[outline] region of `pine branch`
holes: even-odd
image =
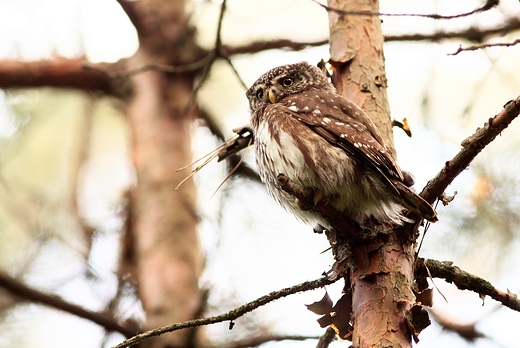
[[[0,61],[0,88],[15,88],[38,87],[76,88],[89,91],[99,91],[108,94],[116,95],[116,90],[109,77],[101,71],[106,71],[113,69],[114,65],[106,63],[94,65],[97,69],[85,69],[86,60],[81,58],[77,59],[55,58],[50,60],[35,61],[31,62],[16,60],[4,60]]]
[[[493,8],[499,4],[499,0],[487,0],[484,4],[477,8],[471,11],[459,14],[453,15],[427,14],[405,13],[386,13],[367,11],[357,11],[345,10],[331,7],[323,4],[316,0],[311,0],[329,12],[333,12],[342,15],[369,16],[378,16],[401,17],[420,17],[438,20],[446,20],[460,18],[470,16],[479,13],[484,12]]]
[[[261,335],[256,337],[251,337],[244,340],[235,342],[227,345],[228,348],[240,348],[257,347],[265,343],[273,342],[290,341],[318,340],[320,337],[312,336],[286,335],[276,335],[269,334],[265,335]]]
[[[12,293],[14,295],[22,299],[42,304],[80,317],[95,323],[105,328],[106,330],[118,332],[128,337],[132,336],[137,330],[133,328],[123,326],[116,322],[116,320],[105,313],[100,313],[91,311],[79,306],[66,301],[59,296],[48,294],[32,288],[28,286],[4,272],[0,270],[0,286]]]
[[[520,96],[506,103],[503,110],[484,124],[483,128],[479,128],[473,135],[465,139],[461,144],[462,148],[458,154],[452,159],[448,161],[438,174],[425,186],[420,195],[430,203],[433,203],[437,198],[441,196],[448,185],[464,170],[468,167],[475,157],[505,129],[520,113]]]
[[[117,345],[112,348],[122,348],[132,346],[152,337],[161,335],[168,332],[176,331],[187,328],[191,328],[228,321],[230,322],[230,328],[234,325],[233,321],[241,316],[269,303],[273,301],[299,292],[311,290],[333,283],[328,278],[324,277],[313,281],[309,281],[287,288],[272,292],[253,301],[247,303],[224,314],[219,315],[207,318],[190,320],[154,329],[135,336]]]
[[[506,292],[499,290],[486,280],[477,276],[471,274],[462,270],[458,267],[447,261],[442,262],[435,260],[418,258],[416,264],[416,275],[420,277],[428,277],[430,273],[432,277],[445,279],[446,281],[455,285],[461,290],[470,290],[478,293],[481,297],[488,296],[501,303],[505,306],[520,312],[520,301],[516,295],[508,291]]]
[[[415,34],[393,35],[385,35],[385,42],[402,41],[425,41],[438,42],[443,40],[458,39],[462,39],[474,42],[482,42],[491,36],[506,35],[512,32],[520,30],[520,18],[515,17],[504,19],[504,20],[502,25],[487,29],[483,29],[474,27],[458,31],[445,31],[443,30],[437,31],[431,34],[421,34],[417,33]]]

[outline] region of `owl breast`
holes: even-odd
[[[327,228],[331,225],[317,213],[311,210],[302,210],[296,203],[295,198],[281,189],[277,180],[278,174],[283,174],[295,184],[312,190],[314,194],[327,199],[331,205],[352,219],[361,223],[372,216],[379,220],[393,221],[399,224],[402,220],[401,208],[390,200],[381,200],[381,190],[386,190],[385,185],[372,173],[360,171],[360,166],[341,148],[333,146],[295,116],[290,104],[277,103],[268,105],[255,111],[251,120],[255,137],[255,150],[259,173],[269,192],[286,210],[305,222],[314,225],[318,223]]]

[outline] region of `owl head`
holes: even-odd
[[[305,62],[300,63],[285,65],[277,67],[264,74],[247,90],[246,95],[249,101],[250,107],[252,112],[263,106],[275,103],[287,96],[309,90],[327,90],[335,92],[335,89],[323,72],[317,67]]]

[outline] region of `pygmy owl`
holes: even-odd
[[[390,223],[400,225],[410,220],[403,215],[405,208],[430,221],[436,221],[436,214],[432,207],[409,188],[401,170],[387,150],[376,127],[363,111],[351,101],[337,94],[334,87],[320,69],[305,62],[276,67],[263,75],[246,91],[251,111],[251,124],[255,138],[255,152],[260,175],[269,192],[280,204],[297,217],[310,224],[319,224],[330,229],[330,223],[312,209],[302,209],[293,196],[282,190],[277,178],[282,173],[294,184],[313,192],[314,196],[327,200],[328,204],[362,227],[366,222],[375,220],[382,224]]]

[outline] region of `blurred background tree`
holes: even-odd
[[[0,314],[0,347],[62,346],[97,347],[111,346],[137,331],[222,312],[277,289],[319,277],[333,263],[325,237],[316,234],[274,205],[254,176],[254,159],[249,152],[239,171],[217,193],[213,193],[227,174],[226,166],[213,164],[176,190],[176,186],[188,173],[176,171],[215,148],[231,129],[249,122],[244,88],[273,66],[304,60],[314,63],[328,58],[328,13],[313,1],[227,1],[225,11],[222,1],[114,1],[4,0],[0,5],[0,145]],[[458,151],[460,141],[502,109],[503,103],[520,95],[520,48],[502,46],[448,55],[470,45],[516,42],[520,28],[520,7],[517,1],[506,0],[487,11],[444,21],[421,17],[382,17],[392,117],[401,121],[405,116],[412,127],[412,139],[397,129],[395,140],[400,165],[415,174],[418,190]],[[518,293],[518,209],[519,125],[512,124],[448,190],[460,192],[447,208],[439,207],[440,221],[428,231],[420,256],[454,261],[462,268]],[[143,344],[158,347],[236,347],[252,345],[250,339],[268,340],[263,346],[304,347],[317,345],[310,337],[323,333],[303,305],[321,298],[323,290],[286,298],[237,320],[232,332],[226,324],[169,334]],[[518,343],[513,329],[520,315],[486,300],[484,305],[475,293],[456,291],[453,286],[436,281],[447,301],[436,295],[435,316],[439,322],[422,333],[419,347],[440,346],[513,347]],[[484,5],[478,1],[436,1],[392,1],[381,4],[381,13],[421,13],[462,14]],[[451,322],[474,330],[474,336],[463,336]],[[339,297],[339,288],[331,286],[331,296]],[[56,294],[61,298],[42,298],[42,294]],[[336,346],[348,346],[349,342],[335,342]]]

